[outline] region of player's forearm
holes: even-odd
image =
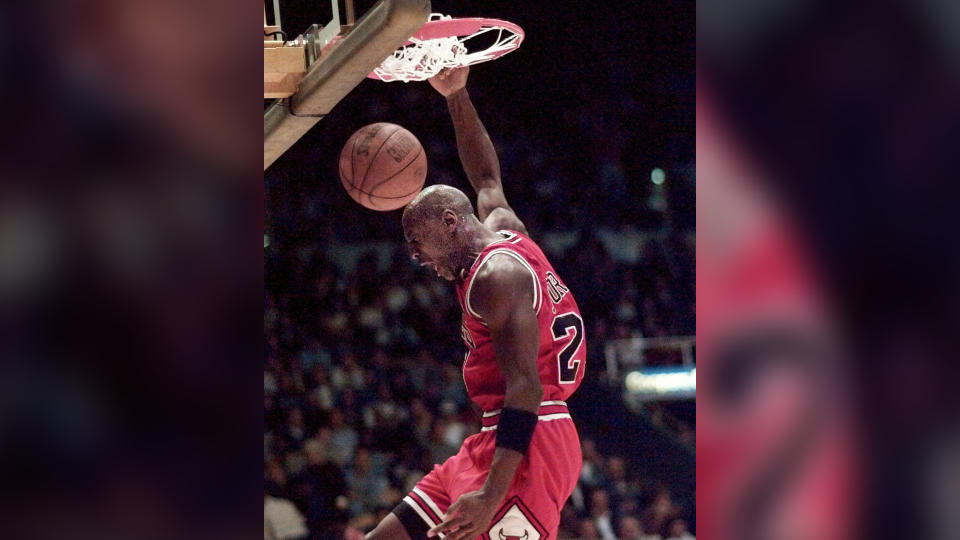
[[[523,454],[514,450],[500,446],[495,451],[490,471],[484,485],[484,489],[497,503],[505,496],[514,477],[516,470],[523,458]],[[542,400],[543,391],[538,379],[513,379],[512,384],[508,383],[504,404],[504,408],[513,408],[537,414]]]
[[[532,373],[515,376],[514,380],[509,380],[506,388],[504,400],[504,408],[510,408],[528,411],[535,414],[538,412],[543,395],[543,389],[538,377],[538,373],[534,370]]]
[[[500,185],[500,168],[498,158],[494,146],[479,117],[465,88],[447,97],[448,108],[455,128],[458,152],[462,165],[470,183],[476,191],[488,187],[495,187]]]
[[[506,495],[508,491],[517,469],[523,458],[523,454],[514,450],[501,447],[497,447],[495,451],[490,470],[483,486],[484,492],[490,497],[493,504],[499,504]]]

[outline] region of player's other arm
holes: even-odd
[[[537,358],[539,346],[539,327],[534,304],[536,284],[530,271],[514,257],[504,254],[496,254],[487,260],[475,277],[471,291],[470,306],[480,316],[490,329],[496,360],[506,381],[505,408],[511,407],[534,413],[538,412],[543,392],[537,368]]]
[[[448,107],[455,129],[459,156],[467,177],[477,194],[477,209],[480,220],[492,230],[511,229],[527,234],[524,225],[507,203],[502,185],[499,161],[494,146],[471,101],[465,86],[470,67],[463,67],[444,71],[429,80],[432,86],[446,98]]]
[[[501,255],[489,259],[484,268],[486,275],[475,276],[473,295],[476,300],[471,306],[482,316],[490,329],[496,360],[506,383],[504,409],[516,409],[537,415],[543,395],[543,391],[537,368],[537,360],[539,345],[539,327],[534,306],[535,286],[530,272],[517,260],[509,256]],[[505,496],[513,477],[514,473],[524,454],[498,445],[484,489],[491,490],[500,500]]]
[[[430,532],[444,532],[448,540],[470,540],[484,532],[506,495],[517,469],[525,454],[502,445],[508,434],[504,431],[507,409],[517,409],[531,416],[535,428],[536,417],[543,394],[536,363],[539,344],[539,329],[533,304],[535,291],[530,271],[510,256],[499,255],[491,257],[474,278],[470,299],[471,308],[483,318],[490,330],[497,362],[506,382],[505,399],[497,434],[497,445],[485,483],[480,490],[463,494],[448,510],[444,521]]]

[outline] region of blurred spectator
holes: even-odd
[[[305,509],[308,526],[313,532],[329,530],[333,524],[345,521],[345,513],[347,486],[341,468],[327,460],[326,446],[314,439],[305,444],[307,464],[294,481],[296,499],[299,503],[300,508]]]
[[[666,540],[694,540],[695,537],[688,531],[686,523],[683,519],[675,519],[670,524],[668,528],[668,535]]]
[[[601,537],[598,532],[596,524],[592,519],[587,518],[580,521],[579,530],[579,538],[582,540],[599,540]]]
[[[343,540],[363,540],[365,535],[364,535],[363,531],[351,525],[346,528],[343,536]]]
[[[295,540],[305,538],[310,534],[305,525],[305,518],[289,500],[270,496],[265,489],[264,498],[264,540]]]
[[[329,379],[329,372],[327,368],[323,366],[317,366],[313,371],[313,387],[309,395],[310,406],[318,410],[325,412],[332,411],[334,404],[334,390]]]
[[[290,449],[300,449],[306,436],[306,430],[303,411],[299,408],[295,408],[289,411],[286,428],[284,432],[284,436],[285,442]]]
[[[459,448],[449,443],[446,437],[448,421],[445,417],[439,417],[434,421],[431,438],[430,451],[433,463],[441,463],[455,454]]]
[[[445,423],[443,438],[445,444],[450,447],[459,449],[467,434],[467,426],[457,417],[457,407],[453,402],[445,401],[440,405],[440,410]]]
[[[342,467],[348,462],[353,454],[358,441],[358,437],[356,431],[350,426],[345,424],[343,412],[338,409],[333,409],[330,414],[330,426],[332,431],[329,454],[331,460],[338,465]]]
[[[279,497],[285,497],[289,496],[287,478],[287,474],[283,466],[273,459],[265,464],[265,475],[269,486],[268,490]]]
[[[603,483],[602,460],[597,453],[594,441],[590,439],[583,439],[582,444],[583,465],[581,470],[580,479],[581,484],[587,488],[591,489]]]
[[[352,463],[347,470],[346,477],[350,492],[351,500],[351,512],[356,515],[375,512],[379,506],[383,492],[388,486],[387,478],[373,464],[369,450],[363,446],[355,451]]]
[[[605,483],[610,495],[610,506],[616,509],[618,513],[622,513],[622,506],[637,498],[640,494],[640,489],[638,483],[627,478],[626,471],[626,463],[623,458],[616,456],[612,456],[607,461],[607,476]]]
[[[600,535],[604,540],[616,540],[616,536],[613,525],[615,521],[613,514],[610,509],[608,495],[606,491],[602,489],[598,489],[591,492],[590,507],[590,516]]]
[[[662,489],[657,492],[652,503],[642,515],[642,527],[645,532],[658,534],[662,536],[667,532],[667,525],[680,514],[680,509],[672,502],[669,491]]]
[[[408,420],[408,414],[405,408],[395,401],[389,383],[381,382],[377,387],[376,398],[363,409],[364,424],[371,434],[377,449],[386,450],[396,448],[401,445],[405,435],[400,431],[400,427]]]
[[[637,518],[630,516],[625,516],[620,519],[619,524],[619,533],[618,538],[621,540],[647,540],[649,537],[644,536],[639,520]]]
[[[420,398],[412,398],[410,406],[411,414],[413,422],[413,435],[418,446],[423,447],[428,447],[431,437],[434,417]]]
[[[558,538],[573,538],[577,536],[579,531],[581,518],[579,517],[578,512],[569,500],[564,506],[561,511],[560,524],[558,531]]]

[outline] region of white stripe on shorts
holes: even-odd
[[[544,415],[538,417],[538,421],[549,421],[566,418],[570,419],[572,417],[567,413],[556,413],[554,414]],[[480,432],[487,431],[497,430],[497,425],[491,425],[493,426],[482,427]]]
[[[435,523],[425,511],[420,506],[417,502],[408,495],[403,498],[404,502],[411,506],[414,510],[427,524],[430,528],[434,527],[438,523]]]
[[[441,520],[445,518],[445,514],[439,510],[438,506],[432,500],[429,496],[417,487],[413,487],[412,491],[421,497],[435,513]]]
[[[539,406],[541,407],[545,406],[558,405],[567,406],[566,402],[561,400],[553,400],[551,401],[542,401]],[[482,415],[483,418],[487,418],[492,416],[496,416],[502,412],[502,409],[498,409],[492,411],[484,412]]]

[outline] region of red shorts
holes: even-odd
[[[555,538],[562,508],[575,487],[581,470],[582,458],[578,434],[564,402],[560,401],[546,401],[540,404],[539,417],[527,454],[521,462],[503,502],[495,515],[487,532],[479,538],[486,540],[542,540]],[[458,453],[441,464],[434,467],[404,499],[430,528],[439,523],[448,508],[461,494],[480,489],[485,482],[495,450],[498,410],[484,413],[481,432],[466,439]]]

